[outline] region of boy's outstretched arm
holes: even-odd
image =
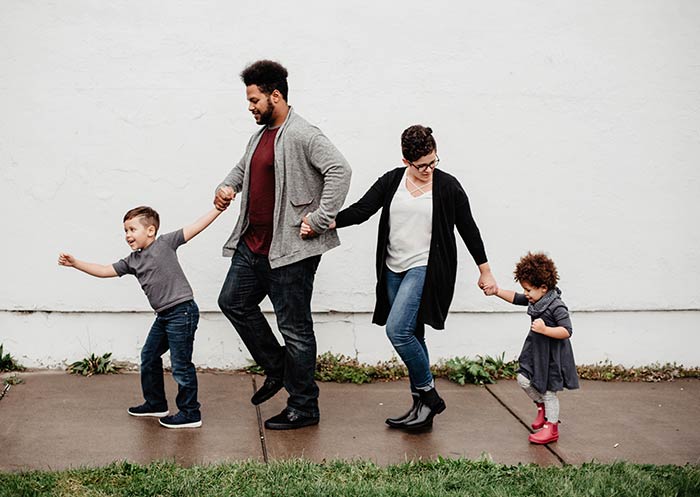
[[[193,223],[187,226],[183,227],[183,233],[185,241],[188,241],[194,237],[202,231],[207,227],[220,215],[223,210],[216,207],[210,210],[203,216]]]
[[[60,253],[58,260],[59,265],[70,267],[73,267],[92,276],[103,278],[114,277],[118,276],[112,265],[105,265],[87,262],[79,260],[67,253]]]

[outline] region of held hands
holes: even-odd
[[[533,320],[531,327],[532,331],[540,334],[544,334],[546,329],[546,326],[544,322],[541,318],[540,318]]]
[[[302,239],[310,239],[315,237],[319,235],[317,234],[309,224],[306,216],[305,215],[301,222],[300,230],[299,234]],[[335,220],[330,223],[328,229],[336,229],[336,224]]]
[[[216,192],[214,200],[214,204],[217,210],[223,211],[230,205],[231,201],[235,198],[236,194],[233,189],[229,186],[220,187]]]
[[[479,288],[481,289],[486,296],[496,295],[499,289],[496,281],[490,271],[481,274],[478,283]]]
[[[303,239],[310,239],[319,236],[308,223],[307,217],[304,215],[300,228],[300,237]]]
[[[58,262],[59,265],[70,267],[74,267],[76,260],[71,254],[64,253],[60,253],[59,255]]]

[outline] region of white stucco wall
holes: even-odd
[[[26,365],[53,365],[112,350],[116,358],[136,360],[152,316],[135,279],[99,280],[55,264],[59,250],[96,262],[111,263],[128,254],[120,224],[125,210],[146,203],[160,211],[164,233],[192,221],[210,207],[214,187],[240,156],[255,125],[247,110],[239,71],[257,58],[278,59],[290,69],[290,102],[300,114],[323,129],[354,167],[349,201],[355,201],[382,172],[400,164],[399,133],[417,122],[434,127],[443,168],[458,177],[466,188],[500,286],[510,287],[513,264],[528,250],[546,250],[558,264],[564,297],[574,314],[574,348],[579,363],[608,359],[629,364],[674,361],[700,366],[700,228],[696,218],[700,208],[700,4],[694,0],[485,2],[320,2],[119,2],[6,0],[0,3],[0,199],[4,215],[0,293],[0,342]],[[370,361],[388,358],[392,353],[381,329],[370,324],[376,220],[341,232],[343,245],[324,256],[316,281],[314,304],[320,351],[332,350]],[[456,294],[445,333],[429,335],[432,358],[481,354],[517,356],[528,322],[522,311],[479,294],[475,267],[463,248]],[[237,205],[178,253],[204,313],[195,350],[198,364],[219,367],[244,365],[248,354],[217,309],[216,298],[229,263],[219,252],[238,215]]]

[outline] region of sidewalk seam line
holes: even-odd
[[[256,405],[255,407],[258,426],[260,440],[264,463],[266,464],[269,463],[264,430],[263,427],[262,418],[259,405]],[[253,393],[257,391],[255,376],[254,375],[251,377],[252,381]]]
[[[489,385],[484,385],[487,391],[516,419],[519,423],[525,427],[528,432],[533,433],[533,432],[527,424],[502,400],[487,386]],[[556,451],[550,448],[548,444],[543,445],[563,466],[567,466],[568,464]]]
[[[0,399],[1,401],[10,389],[11,388],[11,384],[7,383],[9,384],[6,384],[2,391],[1,393],[0,391]]]

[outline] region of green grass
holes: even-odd
[[[320,496],[456,496],[523,497],[527,496],[646,497],[695,497],[700,495],[700,466],[660,466],[617,463],[610,465],[592,463],[561,468],[530,465],[508,466],[482,461],[450,460],[440,459],[436,461],[409,462],[399,465],[380,467],[368,462],[331,462],[320,464],[304,460],[290,460],[270,463],[248,462],[185,468],[170,463],[158,462],[143,466],[124,462],[97,469],[85,469],[55,472],[0,473],[0,497],[46,496],[67,497],[108,496],[166,496],[179,497],[202,496]]]

